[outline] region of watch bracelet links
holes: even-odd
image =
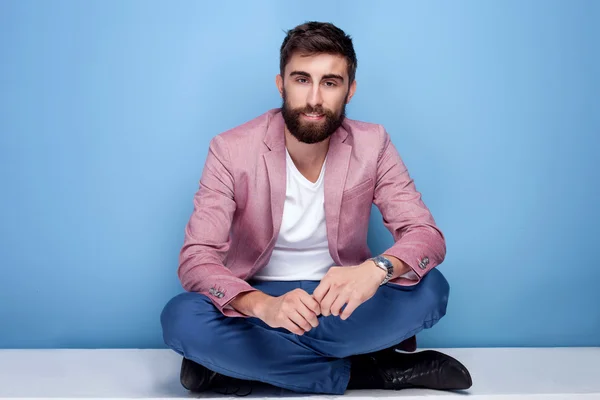
[[[386,275],[382,282],[381,282],[379,286],[381,286],[387,283],[391,278],[393,274],[385,265],[381,265],[388,263],[390,266],[390,268],[393,272],[393,266],[390,260],[385,257],[381,255],[369,258],[369,260],[373,261],[375,265],[379,268],[380,268],[386,272]]]

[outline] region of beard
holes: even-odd
[[[330,137],[341,125],[345,117],[346,101],[344,101],[342,108],[338,114],[321,106],[313,107],[309,105],[301,108],[291,108],[288,103],[285,90],[283,90],[283,95],[282,116],[289,131],[298,141],[309,144],[319,143]],[[310,121],[302,118],[302,114],[312,114],[320,114],[324,116],[322,120],[316,121]]]

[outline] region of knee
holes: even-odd
[[[424,303],[428,305],[426,308],[430,314],[430,319],[435,321],[443,317],[446,313],[449,296],[450,287],[448,282],[439,269],[432,269],[423,279],[421,283],[422,287],[421,287]]]
[[[206,309],[211,305],[209,299],[199,293],[185,292],[174,297],[166,304],[161,313],[160,318],[163,333],[163,337],[165,344],[178,350],[182,350],[183,345],[197,329],[197,317],[210,310]]]

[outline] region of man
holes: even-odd
[[[199,391],[229,386],[236,381],[262,382],[301,393],[343,394],[347,388],[397,389],[416,387],[450,390],[471,387],[470,373],[460,362],[442,353],[432,351],[414,352],[416,332],[434,325],[445,314],[449,290],[448,282],[436,268],[445,258],[445,239],[424,203],[389,136],[382,126],[345,118],[345,107],[356,91],[355,73],[357,62],[351,38],[333,24],[310,22],[289,30],[281,47],[280,72],[275,81],[284,105],[212,139],[180,255],[179,276],[186,292],[171,299],[161,314],[165,344],[183,356],[181,382],[188,390]],[[381,255],[372,258],[366,242],[371,205],[376,204],[396,243]]]

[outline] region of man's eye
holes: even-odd
[[[325,85],[329,87],[333,87],[336,86],[336,83],[334,82],[329,81],[331,82],[325,82]]]
[[[304,78],[300,78],[296,80],[301,83],[304,83],[308,80]]]

